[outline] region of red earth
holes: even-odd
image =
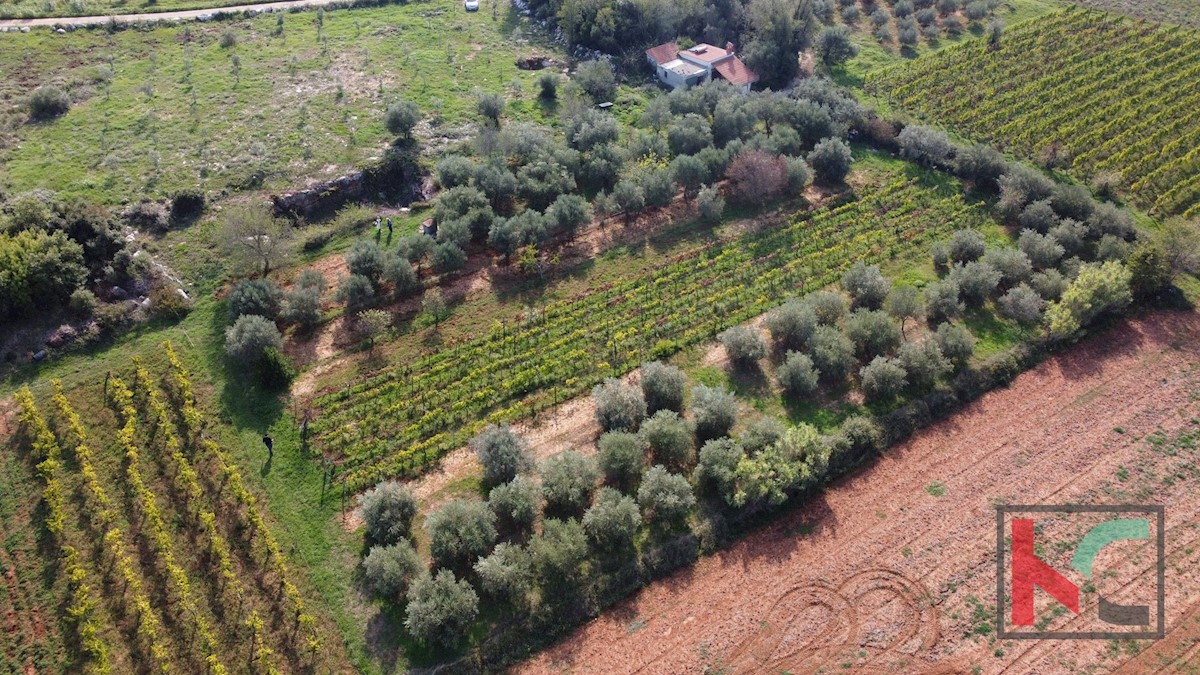
[[[1194,489],[1200,422],[1200,315],[1158,311],[1098,335],[1020,376],[1010,387],[990,393],[946,421],[931,426],[874,463],[834,483],[821,496],[725,550],[640,591],[514,670],[525,673],[859,672],[886,673],[941,673],[1176,672],[1197,661],[1200,641],[1200,493]],[[995,636],[995,505],[1002,503],[1153,503],[1165,505],[1167,572],[1165,589],[1167,637],[1162,641],[1062,640],[998,640]],[[1134,551],[1106,562],[1124,582],[1145,581],[1154,570],[1142,554]],[[1089,619],[1069,615],[1054,618],[1056,630],[1071,630]],[[1037,607],[1045,614],[1055,603],[1039,592]]]

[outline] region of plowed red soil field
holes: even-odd
[[[648,587],[516,669],[520,672],[643,673],[751,672],[992,673],[1127,672],[1186,671],[1200,661],[1200,470],[1197,457],[1200,434],[1200,314],[1154,313],[1097,336],[1023,374],[1010,387],[990,393],[950,419],[929,428],[864,469],[835,483],[821,496],[721,553]],[[1166,505],[1166,639],[1160,641],[1062,640],[999,640],[994,636],[996,504],[1153,503]],[[1080,617],[1062,619],[1068,628]]]

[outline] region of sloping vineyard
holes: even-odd
[[[869,76],[866,89],[924,117],[1034,159],[1052,151],[1065,152],[1075,173],[1085,179],[1104,173],[1118,174],[1137,202],[1159,214],[1200,215],[1200,33],[1180,26],[1169,26],[1081,9],[1071,9],[1017,26],[1006,32],[996,49],[979,39]]]
[[[317,617],[308,609],[283,551],[267,525],[237,466],[219,444],[202,434],[207,422],[196,407],[189,375],[169,344],[165,347],[169,368],[160,381],[135,357],[130,383],[114,372],[106,379],[104,399],[111,412],[86,426],[58,381],[53,382],[53,418],[44,417],[29,389],[17,393],[22,430],[42,481],[46,528],[58,548],[69,590],[68,621],[79,642],[82,665],[91,672],[119,672],[108,636],[124,636],[115,656],[150,665],[158,672],[263,673],[337,669],[345,663],[340,650],[328,650]],[[96,457],[92,443],[114,447],[118,454]],[[121,593],[100,593],[116,587]]]
[[[521,325],[496,325],[489,334],[393,368],[366,381],[318,398],[321,413],[311,428],[321,448],[342,457],[345,480],[352,489],[361,489],[387,476],[414,475],[449,450],[462,445],[486,423],[501,423],[529,417],[557,402],[582,393],[601,380],[630,371],[644,360],[662,357],[707,340],[724,329],[760,314],[787,297],[829,284],[855,261],[879,262],[922,249],[951,230],[978,225],[988,218],[983,210],[964,202],[955,189],[926,187],[914,179],[897,177],[845,204],[798,216],[793,220],[725,244],[692,252],[649,274],[636,276],[581,298],[555,303],[533,313]]]

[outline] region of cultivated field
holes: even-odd
[[[213,193],[262,188],[278,190],[347,173],[381,152],[392,138],[382,124],[386,107],[401,98],[418,103],[426,120],[418,133],[461,138],[473,114],[475,88],[507,95],[509,117],[540,122],[545,112],[531,88],[537,73],[517,69],[517,57],[555,54],[549,48],[536,46],[505,3],[494,20],[490,12],[463,13],[461,3],[447,0],[437,3],[387,6],[369,9],[270,14],[230,22],[199,23],[115,32],[93,29],[63,35],[48,31],[0,34],[0,183],[10,195],[40,187],[109,204],[166,196],[179,189],[197,187]],[[72,98],[72,109],[58,120],[29,123],[20,103],[40,85],[57,85]]]
[[[1011,28],[994,50],[986,41],[971,42],[901,66],[868,75],[866,89],[932,121],[1039,161],[1067,167],[1081,178],[1090,179],[1103,174],[1117,174],[1137,203],[1159,214],[1183,213],[1190,217],[1200,213],[1200,147],[1193,142],[1200,129],[1200,90],[1195,84],[1200,73],[1200,34],[1185,28],[1157,24],[1083,10],[1070,10]]]
[[[723,552],[648,587],[523,666],[519,672],[698,672],[702,670],[769,673],[851,669],[855,672],[1044,672],[1174,672],[1195,660],[1199,591],[1195,583],[1198,503],[1191,485],[1200,475],[1196,463],[1200,421],[1200,319],[1191,313],[1154,313],[1094,337],[1065,356],[1057,356],[891,451],[877,463],[832,485],[823,496]],[[1168,639],[1158,643],[1095,641],[1072,643],[1070,651],[1053,641],[997,641],[994,634],[995,504],[1002,503],[1164,503],[1166,510]],[[1132,558],[1114,567],[1122,579],[1153,573]]]
[[[1200,13],[1195,2],[1191,0],[1070,0],[1075,4],[1102,10],[1126,14],[1137,17],[1158,21],[1176,23],[1190,26],[1194,28],[1200,28]]]
[[[310,609],[300,578],[264,516],[261,505],[226,449],[203,432],[213,424],[196,409],[190,376],[168,345],[168,369],[154,374],[135,359],[129,372],[109,373],[100,389],[87,389],[87,396],[102,396],[102,402],[67,394],[57,379],[46,396],[33,397],[27,388],[18,393],[19,421],[11,437],[14,448],[38,469],[43,507],[36,514],[48,534],[39,543],[55,551],[56,583],[41,591],[65,606],[70,642],[77,645],[78,668],[95,672],[266,672],[342,668],[346,657],[332,626]],[[14,624],[6,660],[37,668],[51,641],[29,579],[14,579],[7,588],[25,619]],[[13,529],[13,537],[23,536],[27,527]],[[86,422],[75,406],[88,412]]]
[[[339,456],[349,485],[362,490],[385,477],[418,474],[448,451],[464,444],[484,424],[517,421],[588,390],[602,379],[630,371],[645,360],[668,357],[681,349],[707,341],[724,329],[767,311],[788,296],[832,284],[854,261],[875,263],[922,251],[952,231],[989,222],[985,211],[964,201],[954,186],[923,185],[919,179],[894,175],[881,186],[866,188],[850,203],[795,217],[789,222],[714,248],[700,248],[665,266],[625,279],[602,291],[537,309],[516,325],[498,324],[484,337],[443,347],[435,353],[397,365],[359,384],[324,395],[316,400],[321,412],[313,427],[318,445]]]

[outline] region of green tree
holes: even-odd
[[[457,580],[451,570],[441,569],[433,577],[423,576],[414,583],[408,594],[408,603],[406,609],[405,628],[418,640],[425,643],[450,647],[462,639],[478,614],[478,597],[466,580]]]
[[[1067,338],[1090,324],[1102,314],[1123,310],[1131,301],[1131,273],[1122,263],[1109,261],[1099,265],[1084,265],[1076,278],[1065,291],[1059,301],[1050,304],[1045,313],[1045,320],[1050,335],[1059,338]]]
[[[803,397],[813,394],[818,388],[819,375],[812,360],[808,355],[788,350],[784,362],[778,367],[776,374],[779,384],[787,395],[795,397]]]

